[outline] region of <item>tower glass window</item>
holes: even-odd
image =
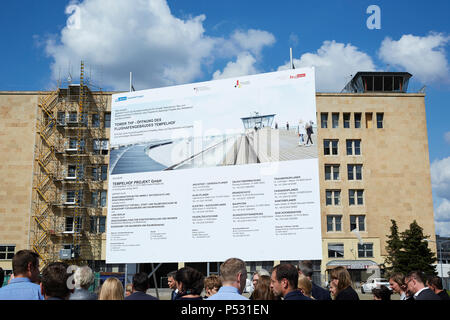
[[[343,116],[343,122],[344,128],[350,128],[350,113],[344,113]]]
[[[325,165],[325,180],[339,180],[339,165]]]
[[[338,128],[339,126],[339,113],[332,113],[332,128]]]
[[[321,113],[321,128],[328,128],[328,113]]]

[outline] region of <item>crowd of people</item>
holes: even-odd
[[[269,272],[262,269],[252,275],[253,290],[248,298],[243,295],[247,280],[247,265],[242,259],[230,258],[220,265],[219,275],[206,276],[192,267],[184,267],[167,274],[169,288],[172,289],[171,300],[333,300],[360,300],[357,292],[353,289],[350,275],[345,267],[340,266],[330,270],[330,281],[328,290],[312,282],[313,266],[311,261],[300,261],[297,266],[289,263],[278,264]],[[157,298],[147,293],[149,286],[149,276],[143,272],[135,273],[130,284],[125,287],[117,277],[109,277],[101,286],[97,294],[88,290],[95,279],[92,271],[88,266],[78,267],[73,274],[67,264],[60,262],[50,263],[39,273],[39,257],[35,252],[28,250],[20,250],[14,256],[12,262],[13,274],[7,285],[0,288],[0,300],[157,300]],[[389,276],[389,287],[383,286],[372,290],[374,300],[390,300],[393,293],[400,295],[400,300],[450,300],[442,285],[442,279],[436,276],[426,278],[421,271],[413,271],[406,275],[394,273]],[[4,283],[1,277],[0,286]],[[0,277],[4,276],[2,269]]]

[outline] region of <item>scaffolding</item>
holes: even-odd
[[[59,82],[57,90],[40,93],[38,100],[38,111],[37,134],[35,148],[35,159],[36,163],[34,171],[33,190],[32,225],[30,237],[31,247],[40,257],[44,266],[51,262],[64,260],[74,264],[86,264],[90,261],[101,260],[102,236],[98,226],[103,221],[103,231],[106,217],[106,190],[108,163],[108,140],[106,127],[108,127],[107,97],[99,87],[94,92],[89,89],[94,86],[84,77],[84,62],[81,63],[79,84],[73,84],[71,80],[63,84]]]

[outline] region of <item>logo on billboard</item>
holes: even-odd
[[[291,79],[296,79],[306,77],[306,73],[302,73],[302,74],[291,75],[290,78]]]
[[[117,102],[126,101],[127,99],[127,97],[120,97],[114,101]]]
[[[249,85],[250,83],[250,81],[241,81],[237,80],[235,85],[233,86],[236,88],[241,88],[242,86]]]

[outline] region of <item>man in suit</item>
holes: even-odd
[[[427,280],[427,286],[437,295],[442,299],[440,300],[450,300],[450,298],[447,292],[443,289],[442,280],[441,278],[437,276],[433,276]]]
[[[420,271],[411,271],[407,276],[405,282],[409,291],[412,293],[415,300],[441,300],[441,298],[432,291],[432,290],[425,286],[425,278],[424,274]]]
[[[142,273],[138,273],[133,276],[132,285],[132,294],[125,298],[125,300],[157,300],[157,298],[152,296],[153,295],[146,294],[146,292],[149,287],[148,280],[148,275],[144,272],[140,272]]]
[[[312,299],[302,294],[300,290],[298,290],[298,271],[296,267],[291,264],[288,263],[284,264],[280,264],[274,267],[272,271],[271,280],[271,284],[270,286],[275,296],[281,296],[285,300],[312,300]]]
[[[171,294],[171,300],[175,300],[178,294],[177,284],[175,278],[177,271],[172,271],[167,274],[168,284],[169,288],[173,290]]]
[[[329,291],[317,285],[312,281],[313,269],[313,265],[312,261],[308,260],[304,260],[299,262],[298,269],[299,276],[303,275],[309,279],[311,281],[312,285],[312,289],[311,294],[314,299],[319,300],[332,300]]]

